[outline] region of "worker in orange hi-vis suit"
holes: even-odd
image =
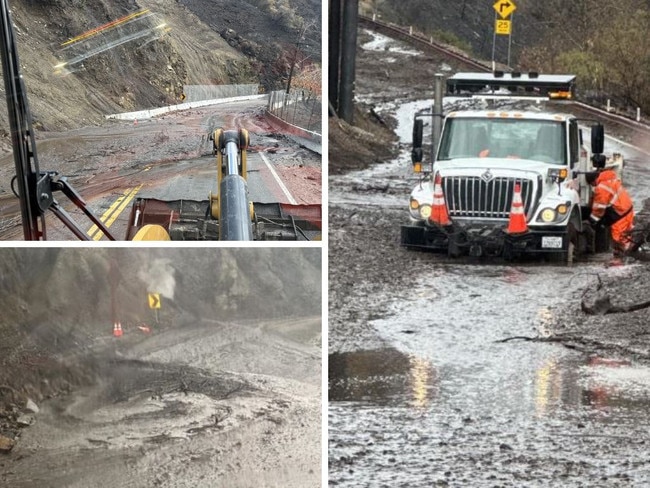
[[[633,202],[614,171],[610,170],[589,172],[585,176],[588,183],[594,187],[590,219],[593,225],[602,225],[610,228],[612,238],[614,242],[614,250],[623,253],[629,250],[633,244],[631,233],[634,217]]]

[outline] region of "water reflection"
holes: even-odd
[[[602,411],[614,408],[626,410],[633,410],[650,406],[650,369],[634,365],[630,361],[594,356],[576,361],[560,361],[551,358],[536,370],[534,383],[535,387],[535,412],[537,417],[548,416],[559,409],[566,409],[585,407],[594,412]]]
[[[394,403],[407,403],[416,408],[426,408],[437,395],[438,385],[437,373],[431,362],[421,358],[406,355],[393,348],[378,350],[362,351],[347,353],[336,353],[329,355],[328,388],[330,401],[348,401],[371,402],[379,404]]]
[[[572,358],[550,357],[534,370],[532,415],[536,418],[552,417],[560,413],[584,408],[595,413],[614,408],[624,410],[650,407],[650,369],[634,367],[628,362],[593,356],[588,358]],[[380,405],[397,404],[419,409],[428,409],[435,399],[444,400],[441,394],[439,373],[430,361],[413,355],[407,355],[393,348],[330,354],[329,359],[329,400],[333,402],[360,402]],[[637,388],[631,388],[630,379],[633,375]],[[446,389],[452,397],[459,392]]]

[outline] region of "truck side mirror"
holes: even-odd
[[[423,157],[423,151],[421,147],[417,148],[413,148],[411,155],[411,157],[413,165],[419,164],[421,165]]]
[[[413,129],[413,147],[414,149],[422,147],[423,135],[423,126],[424,124],[422,119],[415,119]]]
[[[591,127],[591,150],[592,154],[602,154],[604,151],[604,126],[601,124],[596,124]]]
[[[414,122],[413,131],[413,147],[411,155],[414,173],[422,173],[423,148],[422,150],[423,130],[423,120],[415,118]]]
[[[592,158],[592,165],[594,168],[601,169],[605,168],[607,160],[607,157],[603,154],[593,154],[591,160]]]

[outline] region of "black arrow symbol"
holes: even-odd
[[[510,3],[506,1],[505,3],[501,2],[499,9],[501,15],[502,13],[504,8],[508,8],[512,5]]]
[[[157,307],[159,303],[159,298],[155,295],[150,295],[152,300],[152,308],[157,308]]]

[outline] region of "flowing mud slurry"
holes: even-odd
[[[505,263],[497,261],[451,260],[445,256],[404,250],[399,245],[399,225],[407,219],[408,193],[417,180],[411,173],[409,147],[412,116],[431,102],[418,99],[417,89],[409,90],[408,76],[386,64],[387,76],[358,81],[363,93],[382,118],[393,121],[400,140],[400,154],[394,161],[330,178],[329,315],[329,477],[331,486],[487,486],[491,487],[552,486],[647,486],[650,482],[650,434],[650,380],[647,309],[623,316],[588,317],[580,310],[580,299],[602,279],[619,304],[647,301],[647,265],[599,254],[568,267],[539,263]],[[622,152],[626,160],[626,184],[637,206],[650,191],[647,155],[609,138],[606,152]],[[361,50],[358,57],[363,73],[377,72],[381,55],[399,56],[391,41],[384,41],[382,53]]]
[[[572,351],[557,345],[526,342],[496,342],[507,337],[545,335],[545,329],[558,320],[557,291],[577,289],[591,278],[586,275],[548,267],[453,266],[445,265],[420,277],[410,289],[412,298],[392,306],[388,317],[371,322],[375,332],[390,348],[333,353],[329,358],[329,393],[330,477],[338,486],[357,486],[360,481],[375,486],[394,486],[403,482],[415,487],[437,482],[454,486],[533,486],[553,481],[552,486],[582,482],[587,486],[600,486],[604,483],[650,481],[646,442],[650,442],[645,427],[650,420],[650,369],[624,361],[613,361]]]
[[[320,411],[320,320],[315,317],[244,325],[204,321],[196,326],[162,332],[143,339],[129,332],[98,359],[100,383],[75,394],[43,404],[34,424],[25,430],[11,456],[1,461],[0,485],[18,487],[159,486],[164,487],[261,486],[320,487]],[[105,337],[97,342],[114,342],[114,338]]]

